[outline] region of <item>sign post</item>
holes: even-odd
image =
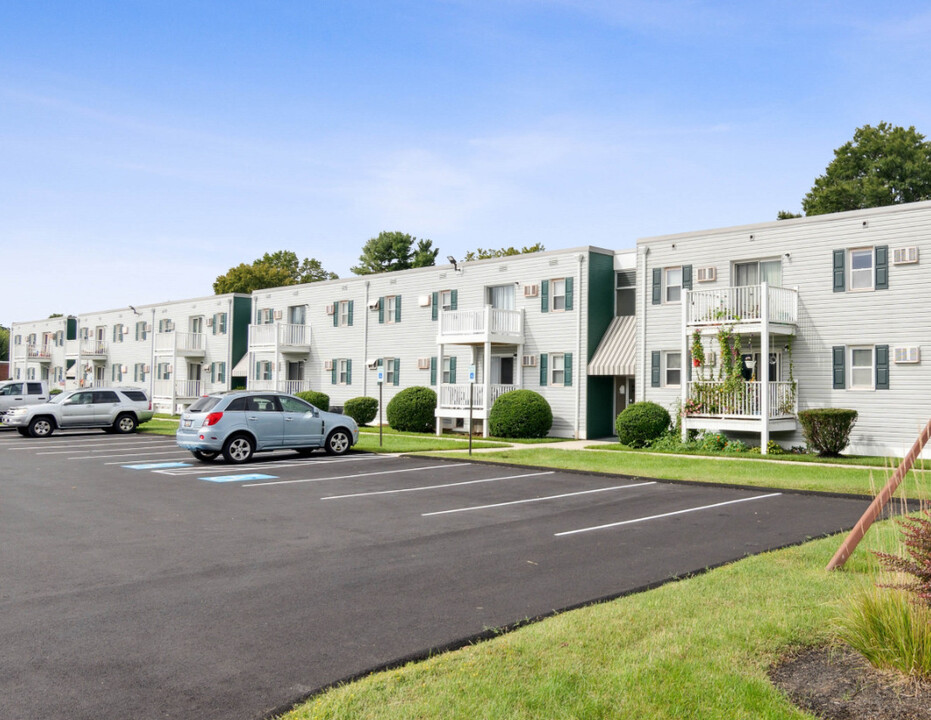
[[[379,398],[378,402],[379,406],[379,447],[383,447],[383,424],[382,420],[383,398],[383,388],[384,372],[383,367],[379,367],[377,371],[377,382],[379,390]]]
[[[473,419],[473,395],[475,379],[475,365],[471,364],[469,368],[469,445],[468,452],[471,457],[472,451]]]

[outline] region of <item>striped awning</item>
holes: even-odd
[[[242,376],[249,377],[250,359],[250,355],[247,351],[233,368],[229,376],[244,377]]]
[[[613,376],[628,375],[634,375],[636,368],[636,316],[615,317],[601,340],[588,366],[588,375],[609,375]]]

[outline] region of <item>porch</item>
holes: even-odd
[[[438,319],[437,344],[471,344],[492,343],[522,345],[524,341],[523,311],[498,309],[486,304],[482,309],[440,311]]]
[[[727,325],[737,332],[757,331],[765,324],[771,333],[792,334],[798,322],[798,289],[770,286],[764,282],[759,285],[735,286],[705,290],[688,291],[683,309],[685,325],[691,329]]]
[[[283,353],[308,353],[311,346],[311,326],[302,324],[275,323],[269,324],[249,325],[248,343],[250,351],[263,350],[276,350]]]
[[[488,386],[489,390],[486,403],[486,385],[477,383],[459,383],[455,384],[439,384],[436,415],[439,418],[468,418],[470,413],[470,387],[471,389],[471,410],[473,419],[487,419],[489,411],[497,398],[504,393],[519,389],[519,386],[512,384],[492,384]]]
[[[204,333],[181,332],[159,332],[155,334],[154,347],[156,354],[170,354],[185,357],[204,357],[206,352],[206,337]]]
[[[292,394],[312,390],[311,384],[311,380],[250,380],[248,384],[250,390],[271,391],[278,391]]]

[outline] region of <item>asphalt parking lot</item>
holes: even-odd
[[[494,628],[640,588],[755,553],[853,526],[867,501],[652,482],[646,480],[422,458],[401,458],[357,453],[341,458],[274,453],[245,466],[197,463],[168,437],[65,432],[38,441],[0,430],[0,716],[7,718],[259,718],[327,684],[432,648],[441,648]]]

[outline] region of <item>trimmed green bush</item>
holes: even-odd
[[[799,412],[798,417],[808,446],[821,456],[832,457],[839,456],[842,450],[848,445],[850,434],[858,417],[858,411],[850,409],[830,408],[819,408]]]
[[[489,430],[493,436],[508,438],[545,438],[553,424],[553,415],[549,404],[543,396],[531,390],[515,390],[501,394],[496,400],[489,415]]]
[[[317,391],[303,391],[295,394],[296,396],[310,403],[319,409],[325,411],[329,411],[330,405],[330,399],[328,395]]]
[[[389,426],[400,431],[423,432],[430,432],[436,429],[436,421],[435,412],[437,405],[437,395],[431,388],[420,386],[414,386],[403,390],[396,394],[388,404],[386,408],[386,413]]]
[[[616,426],[619,442],[630,447],[642,447],[663,435],[671,423],[671,419],[667,410],[658,404],[647,401],[632,403],[619,414],[616,420]]]
[[[377,399],[365,396],[361,396],[347,400],[344,406],[344,414],[355,420],[358,425],[363,426],[375,419],[378,411],[378,403]]]

